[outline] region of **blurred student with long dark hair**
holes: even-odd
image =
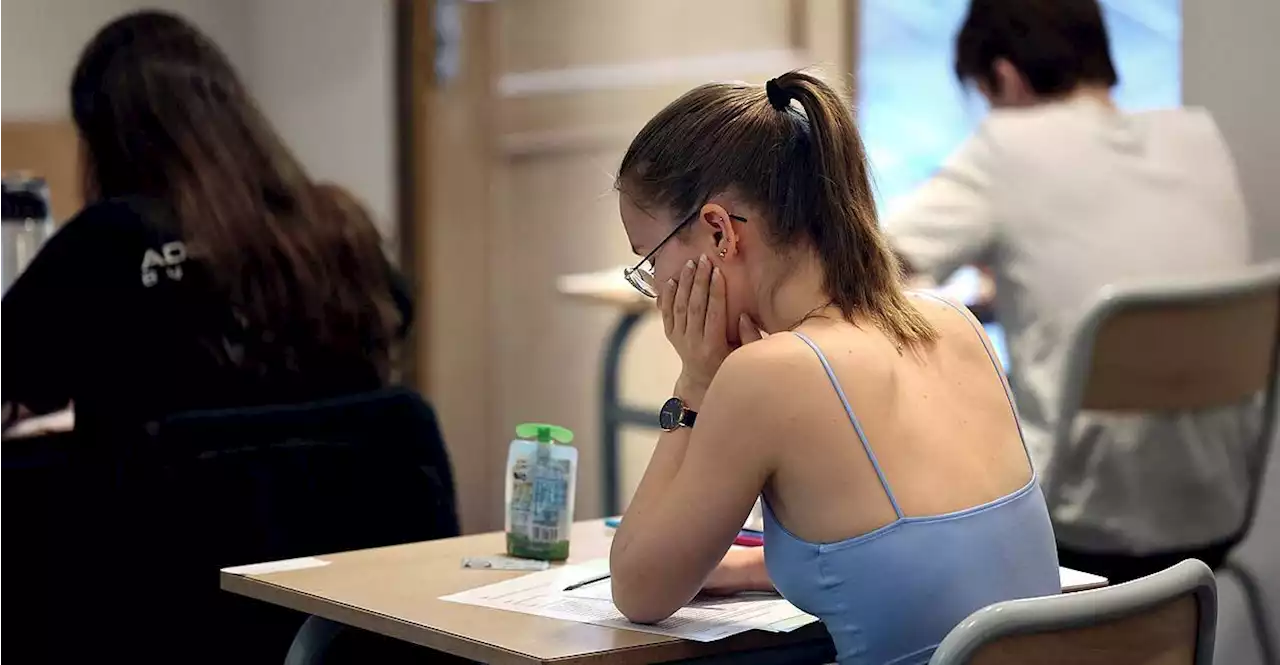
[[[167,13],[146,11],[124,16],[103,28],[84,50],[71,81],[71,107],[82,145],[85,207],[54,236],[3,298],[3,399],[39,413],[75,404],[77,428],[125,430],[166,414],[189,409],[295,402],[375,389],[388,383],[394,347],[411,318],[409,303],[382,251],[380,236],[358,203],[337,188],[317,186],[272,128],[219,48],[185,20]]]
[[[1049,498],[1063,565],[1099,572],[1118,582],[1159,570],[1188,556],[1220,564],[1244,518],[1257,411],[1249,404],[1184,414],[1084,414],[1076,421],[1070,455],[1055,460],[1052,438],[1069,338],[1090,303],[1106,284],[1136,279],[1153,280],[1240,269],[1249,263],[1249,221],[1231,155],[1212,117],[1204,109],[1178,108],[1132,113],[1116,109],[1110,91],[1119,82],[1097,0],[973,0],[956,41],[955,70],[961,82],[976,87],[993,108],[974,136],[925,184],[887,217],[884,228],[891,244],[910,269],[942,280],[963,264],[984,264],[997,276],[996,318],[1006,328],[1011,366],[1009,373],[1027,443],[1043,482],[1057,488]]]

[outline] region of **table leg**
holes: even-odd
[[[621,403],[620,367],[621,357],[627,341],[645,312],[641,311],[628,311],[621,316],[610,335],[605,348],[602,377],[601,431],[602,457],[602,490],[605,516],[611,516],[619,514],[620,442],[621,425],[631,418],[623,417],[626,410]]]
[[[326,652],[339,632],[343,629],[343,625],[314,615],[308,617],[298,631],[285,658],[284,665],[320,665]]]

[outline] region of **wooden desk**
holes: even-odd
[[[314,630],[316,617],[463,657],[503,665],[612,663],[622,665],[697,659],[699,663],[825,663],[834,660],[833,644],[822,625],[816,623],[793,632],[781,634],[753,631],[712,643],[696,643],[661,636],[441,601],[439,597],[519,576],[521,572],[461,569],[462,557],[502,553],[505,539],[500,532],[473,536],[323,556],[329,565],[290,571],[248,575],[221,573],[221,586],[224,590],[314,615],[294,642],[287,665],[300,665],[319,661],[323,650],[307,642],[317,633],[323,643],[325,630]],[[571,562],[607,557],[612,532],[599,520],[574,524]],[[1077,591],[1104,585],[1106,581],[1062,568],[1064,591]]]
[[[327,566],[258,575],[221,574],[222,589],[432,649],[488,663],[513,665],[609,663],[621,665],[676,661],[713,656],[726,657],[726,662],[829,662],[834,659],[829,637],[820,623],[784,635],[754,631],[716,642],[696,643],[655,635],[441,601],[441,596],[520,576],[521,572],[462,569],[462,557],[502,553],[505,539],[500,532],[481,535],[324,556]],[[612,532],[599,520],[574,525],[571,562],[607,557]],[[291,662],[308,662],[291,651]],[[295,640],[294,651],[309,651]]]

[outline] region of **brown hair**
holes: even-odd
[[[1103,84],[1111,88],[1118,83],[1118,76],[1111,58],[1106,28],[1097,0],[972,0],[955,44],[955,74],[962,83],[978,81],[994,89],[997,83],[992,68],[997,57],[1007,59],[1027,80],[1030,87],[1039,95],[1051,96],[1067,94],[1083,83]]]
[[[900,266],[879,231],[864,148],[848,107],[830,87],[809,73],[789,72],[762,86],[739,83],[716,83],[699,86],[668,105],[640,131],[623,158],[617,181],[617,189],[643,206],[658,206],[688,217],[711,196],[730,191],[763,210],[766,240],[782,252],[806,246],[816,251],[824,271],[824,289],[846,318],[866,316],[899,343],[914,344],[935,339],[935,328],[905,299]]]
[[[200,263],[215,289],[229,302],[229,316],[246,339],[243,363],[259,372],[275,370],[303,372],[341,357],[344,361],[373,363],[385,377],[398,318],[391,295],[390,274],[379,234],[358,202],[339,189],[317,187],[274,131],[217,45],[184,20],[166,12],[146,11],[125,15],[104,27],[85,48],[74,73],[71,90],[73,116],[86,151],[85,201],[138,196],[161,202],[172,212],[192,259]]]

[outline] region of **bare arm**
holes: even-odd
[[[775,588],[769,576],[766,565],[763,547],[730,549],[703,584],[703,593],[715,595],[729,595],[746,592],[773,592]]]
[[[751,344],[731,353],[727,338],[726,290],[723,275],[705,255],[696,262],[690,261],[677,277],[664,284],[658,300],[666,336],[683,361],[683,369],[674,393],[699,413],[696,429],[683,428],[663,434],[613,543],[610,559],[614,602],[627,617],[638,622],[653,622],[666,618],[696,594],[727,551],[773,469],[769,418],[777,410],[768,408],[767,393],[777,384],[768,373],[769,345],[758,343],[759,333],[748,319],[740,322],[740,339]]]
[[[753,344],[734,353],[723,365],[708,391],[696,427],[664,434],[612,545],[611,566],[614,601],[627,617],[638,622],[655,622],[668,617],[697,593],[725,555],[773,470],[774,458],[769,443],[775,439],[767,386],[773,383],[769,375],[766,344]]]

